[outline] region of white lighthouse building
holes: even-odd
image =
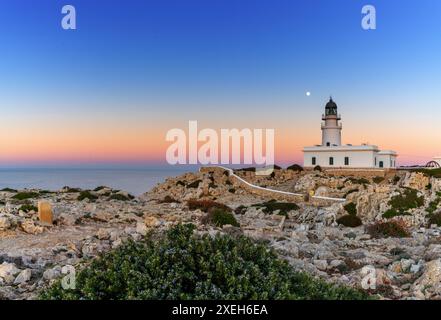
[[[331,97],[325,108],[325,114],[321,116],[324,122],[321,126],[322,134],[322,144],[303,148],[304,156],[304,168],[319,166],[326,168],[364,168],[368,169],[377,168],[383,168],[388,169],[396,167],[397,152],[390,150],[386,150],[380,151],[376,145],[361,144],[361,145],[341,144],[341,138],[342,124],[340,123],[341,117],[337,111],[337,106]]]

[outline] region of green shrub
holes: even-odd
[[[206,215],[202,220],[202,223],[206,224],[210,224],[219,227],[221,227],[225,225],[231,225],[236,227],[240,227],[240,225],[231,212],[218,208],[212,208]]]
[[[187,201],[187,205],[190,210],[194,210],[199,209],[207,213],[210,209],[215,208],[219,208],[229,212],[233,212],[231,208],[223,204],[210,200],[201,200],[191,199]]]
[[[394,220],[390,221],[382,222],[377,222],[370,225],[366,227],[366,231],[374,238],[380,238],[395,237],[399,238],[404,237],[410,237],[410,234],[407,228],[403,222],[398,220]]]
[[[402,179],[398,176],[394,176],[393,181],[394,184],[396,184]]]
[[[100,186],[96,187],[93,191],[97,192],[107,188],[106,186]]]
[[[352,202],[349,203],[344,206],[344,208],[348,213],[350,215],[355,215],[353,216],[357,215],[357,211],[356,204]]]
[[[430,202],[426,210],[429,214],[431,214],[435,212],[439,205],[441,201],[441,197],[437,197],[436,199]]]
[[[36,213],[38,210],[39,209],[35,206],[30,204],[24,204],[17,210],[25,212],[35,211]]]
[[[441,226],[441,213],[434,213],[436,214],[431,214],[429,217],[428,224],[429,228],[432,224],[433,225]]]
[[[87,199],[91,200],[89,201],[94,201],[99,198],[98,197],[90,192],[91,191],[85,190],[86,191],[81,191],[79,196],[78,196],[77,200],[80,201]]]
[[[203,181],[201,180],[197,180],[195,181],[194,181],[188,184],[187,187],[188,188],[198,188],[200,183]]]
[[[337,223],[347,227],[357,227],[362,225],[362,222],[360,218],[355,215],[351,214],[350,214],[343,216],[338,219],[337,218]]]
[[[292,165],[288,167],[287,166],[287,170],[291,170],[299,172],[304,170],[303,167],[297,164],[294,164]]]
[[[15,189],[8,188],[4,188],[0,190],[0,191],[14,193],[19,192]]]
[[[398,216],[407,216],[411,215],[410,213],[402,211],[398,211],[394,209],[389,209],[383,213],[382,217],[388,219]]]
[[[125,195],[126,194],[116,193],[118,194],[113,194],[109,197],[109,201],[110,200],[127,201],[135,199],[133,198],[135,197],[129,194]]]
[[[234,188],[229,188],[228,190],[229,192],[234,194],[236,191],[236,189]]]
[[[180,185],[185,187],[187,185],[182,181],[180,180],[176,182],[176,186],[179,186]]]
[[[27,199],[34,198],[38,197],[39,194],[35,192],[20,192],[16,194],[11,198],[18,200],[23,200]]]
[[[321,166],[317,165],[318,166],[315,166],[313,170],[316,171],[317,171],[321,172],[322,170]]]
[[[374,183],[378,184],[384,181],[385,178],[383,177],[376,176],[378,177],[375,177],[372,179]]]
[[[298,210],[299,206],[298,205],[294,203],[278,202],[275,200],[271,200],[263,203],[253,205],[254,207],[263,208],[263,212],[267,214],[272,214],[274,211],[279,210],[279,215],[282,215],[287,216],[288,212],[292,210]]]
[[[208,236],[193,235],[193,225],[178,225],[170,230],[164,235],[155,237],[151,236],[140,242],[129,241],[125,244],[95,260],[88,266],[77,274],[75,289],[63,290],[60,281],[41,293],[40,299],[65,300],[145,300],[149,299],[162,300],[257,300],[280,299],[313,300],[349,300],[370,299],[369,295],[360,290],[330,284],[297,271],[265,245],[244,237],[235,238],[226,235]]]
[[[403,192],[398,195],[392,197],[388,204],[394,209],[400,212],[403,212],[407,210],[420,207],[424,205],[424,196],[418,196],[418,191],[410,188],[406,188]]]
[[[275,170],[282,170],[282,167],[275,164],[273,166],[274,171]]]

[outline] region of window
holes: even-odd
[[[380,161],[379,163],[379,167],[382,168],[384,167],[383,161]]]
[[[330,142],[327,142],[326,145],[327,146],[329,147],[330,146]]]
[[[316,165],[316,157],[312,157],[312,165]]]
[[[375,166],[377,166],[377,158],[375,156]]]
[[[335,158],[331,157],[329,159],[329,165],[332,165],[330,166],[334,165],[334,159]]]
[[[348,166],[349,164],[349,157],[345,157],[344,160],[345,165]]]

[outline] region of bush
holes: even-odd
[[[180,203],[180,201],[175,199],[169,195],[166,195],[163,199],[158,201],[160,203]]]
[[[198,200],[192,199],[187,201],[187,205],[190,210],[194,210],[199,209],[205,212],[207,212],[211,209],[213,208],[217,208],[222,209],[229,212],[233,212],[231,208],[223,204],[210,200]]]
[[[212,208],[206,215],[202,220],[202,223],[206,224],[210,224],[218,227],[222,227],[225,225],[231,225],[236,227],[240,227],[240,225],[232,213],[229,212],[219,208]]]
[[[433,225],[441,226],[441,213],[434,213],[436,214],[431,214],[429,217],[428,224],[429,228],[432,224]]]
[[[389,200],[389,205],[391,205],[391,208],[396,210],[400,212],[403,212],[407,210],[420,207],[424,205],[424,196],[418,196],[418,191],[414,189],[408,188],[406,188],[403,192],[398,195],[392,197],[390,201]]]
[[[297,164],[294,164],[292,165],[288,167],[287,166],[287,170],[291,170],[299,172],[304,170],[303,167]]]
[[[15,189],[8,188],[4,188],[0,190],[0,191],[14,193],[19,192]]]
[[[253,205],[254,207],[263,208],[263,212],[267,214],[272,214],[274,211],[279,210],[279,215],[282,215],[287,216],[287,213],[292,210],[298,210],[299,208],[298,204],[292,203],[278,202],[275,200],[271,200],[260,204],[255,204]]]
[[[106,186],[100,186],[96,187],[93,191],[97,192],[107,188]]]
[[[256,172],[256,168],[254,167],[247,167],[249,168],[244,168],[236,169],[233,171],[238,172]]]
[[[151,236],[141,242],[129,242],[93,261],[88,267],[77,273],[76,289],[63,291],[60,280],[40,294],[40,299],[65,300],[122,300],[126,299],[137,300],[153,299],[164,300],[198,299],[235,300],[299,299],[312,300],[369,299],[369,295],[363,291],[342,286],[333,285],[296,271],[286,261],[279,258],[274,251],[263,244],[256,243],[250,239],[243,237],[234,238],[226,235],[208,236],[193,235],[194,225],[178,225],[170,230],[164,235],[155,237]]]
[[[372,179],[374,183],[378,184],[384,181],[385,178],[383,177],[376,176],[378,177],[375,177]]]
[[[23,200],[32,198],[36,198],[39,194],[35,192],[20,192],[16,194],[11,198],[18,200]]]
[[[91,191],[85,190],[86,191],[81,191],[79,196],[78,196],[77,200],[80,201],[87,199],[91,200],[89,201],[94,201],[99,198],[98,197],[90,192]]]
[[[398,216],[406,216],[410,215],[410,213],[401,211],[398,211],[394,209],[390,209],[383,213],[382,217],[388,219]]]
[[[393,182],[395,184],[396,184],[402,179],[400,177],[396,175],[395,177],[394,175]]]
[[[20,211],[27,212],[33,211],[37,212],[38,210],[39,209],[35,206],[30,204],[26,204],[22,205],[18,210]]]
[[[188,188],[198,188],[200,183],[203,181],[201,180],[197,180],[195,181],[194,181],[188,184],[187,187]]]
[[[321,166],[317,165],[318,166],[315,166],[313,170],[316,171],[317,171],[321,172],[322,170]]]
[[[377,222],[366,227],[366,231],[374,238],[401,237],[410,237],[410,234],[405,225],[403,221],[399,220],[391,220],[393,221],[381,222]]]
[[[441,178],[441,168],[437,168],[435,169],[419,169],[414,171],[419,172],[420,172],[424,174],[429,177]]]
[[[357,215],[357,211],[356,204],[352,202],[349,203],[344,206],[344,208],[348,213],[350,215],[355,215],[353,216]]]
[[[337,218],[337,223],[347,227],[353,227],[351,228],[357,227],[362,225],[362,222],[360,218],[355,215],[349,214],[344,216],[343,216],[338,219]]]
[[[116,194],[112,194],[109,198],[109,200],[127,201],[132,200],[135,198],[135,197],[129,194],[125,195],[126,194],[117,193]]]

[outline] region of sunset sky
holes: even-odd
[[[422,163],[441,153],[441,1],[433,0],[191,0],[68,0],[17,0],[0,2],[0,120],[0,166],[116,164],[143,165],[164,163],[168,144],[165,140],[166,131],[173,128],[187,129],[189,120],[198,120],[200,128],[274,128],[276,140],[276,164],[302,163],[302,146],[321,143],[320,123],[325,104],[332,94],[342,116],[344,143],[373,143],[384,149],[394,149],[399,153],[398,164]],[[377,8],[377,30],[367,32],[361,28],[361,7],[371,3]],[[64,4],[73,4],[77,11],[77,31],[61,29],[61,9]]]

